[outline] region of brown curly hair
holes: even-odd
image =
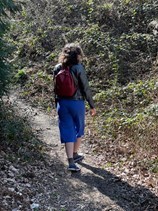
[[[83,59],[84,54],[81,47],[78,45],[74,43],[68,43],[70,44],[66,44],[62,50],[62,51],[59,56],[58,62],[62,64],[64,66],[71,66],[79,63],[81,59],[82,57]],[[78,56],[80,55],[81,57]]]

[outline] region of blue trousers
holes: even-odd
[[[59,126],[61,143],[74,142],[76,142],[77,138],[78,138],[84,135],[85,121],[85,105],[84,100],[76,100],[64,99],[60,99],[57,103],[57,109],[59,120]]]

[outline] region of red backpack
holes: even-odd
[[[77,87],[75,83],[74,79],[71,72],[70,71],[69,67],[67,67],[65,68],[60,70],[55,77],[55,92],[58,96],[63,97],[72,97],[75,93],[77,89]]]

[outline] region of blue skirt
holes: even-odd
[[[84,100],[76,100],[64,99],[60,99],[57,104],[57,109],[59,120],[59,129],[60,133],[61,143],[74,142],[76,142],[77,138],[78,138],[84,135],[85,121],[85,105]]]

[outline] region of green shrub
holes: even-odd
[[[156,150],[157,148],[154,143],[154,139],[156,138],[158,120],[158,107],[154,100],[154,96],[156,91],[157,93],[156,79],[153,80],[139,81],[136,83],[130,83],[126,86],[122,87],[114,87],[101,92],[95,95],[95,99],[98,103],[99,109],[99,120],[98,131],[100,135],[104,134],[104,137],[108,138],[117,139],[119,136],[121,140],[130,140],[136,143],[140,144],[144,147],[148,146],[148,148],[152,148],[154,144]]]
[[[19,112],[18,110],[18,115],[16,109],[12,107],[9,103],[0,101],[0,130],[1,150],[5,152],[6,152],[6,159],[10,159],[12,161],[16,160],[16,162],[20,160],[26,162],[33,162],[37,159],[42,159],[43,151],[42,151],[45,147],[44,143],[41,142],[36,136],[33,132],[28,119],[28,115],[21,117],[19,116]]]
[[[11,18],[7,16],[9,16],[8,10],[10,13],[10,14],[15,12],[17,8],[12,0],[2,0],[0,4],[1,9],[0,10],[0,49],[1,49],[0,54],[0,97],[4,96],[3,95],[7,90],[8,85],[10,81],[10,79],[12,75],[11,73],[12,73],[11,67],[9,64],[8,60],[8,56],[11,54],[12,48],[9,44],[5,38],[5,34],[9,31],[9,18]]]

